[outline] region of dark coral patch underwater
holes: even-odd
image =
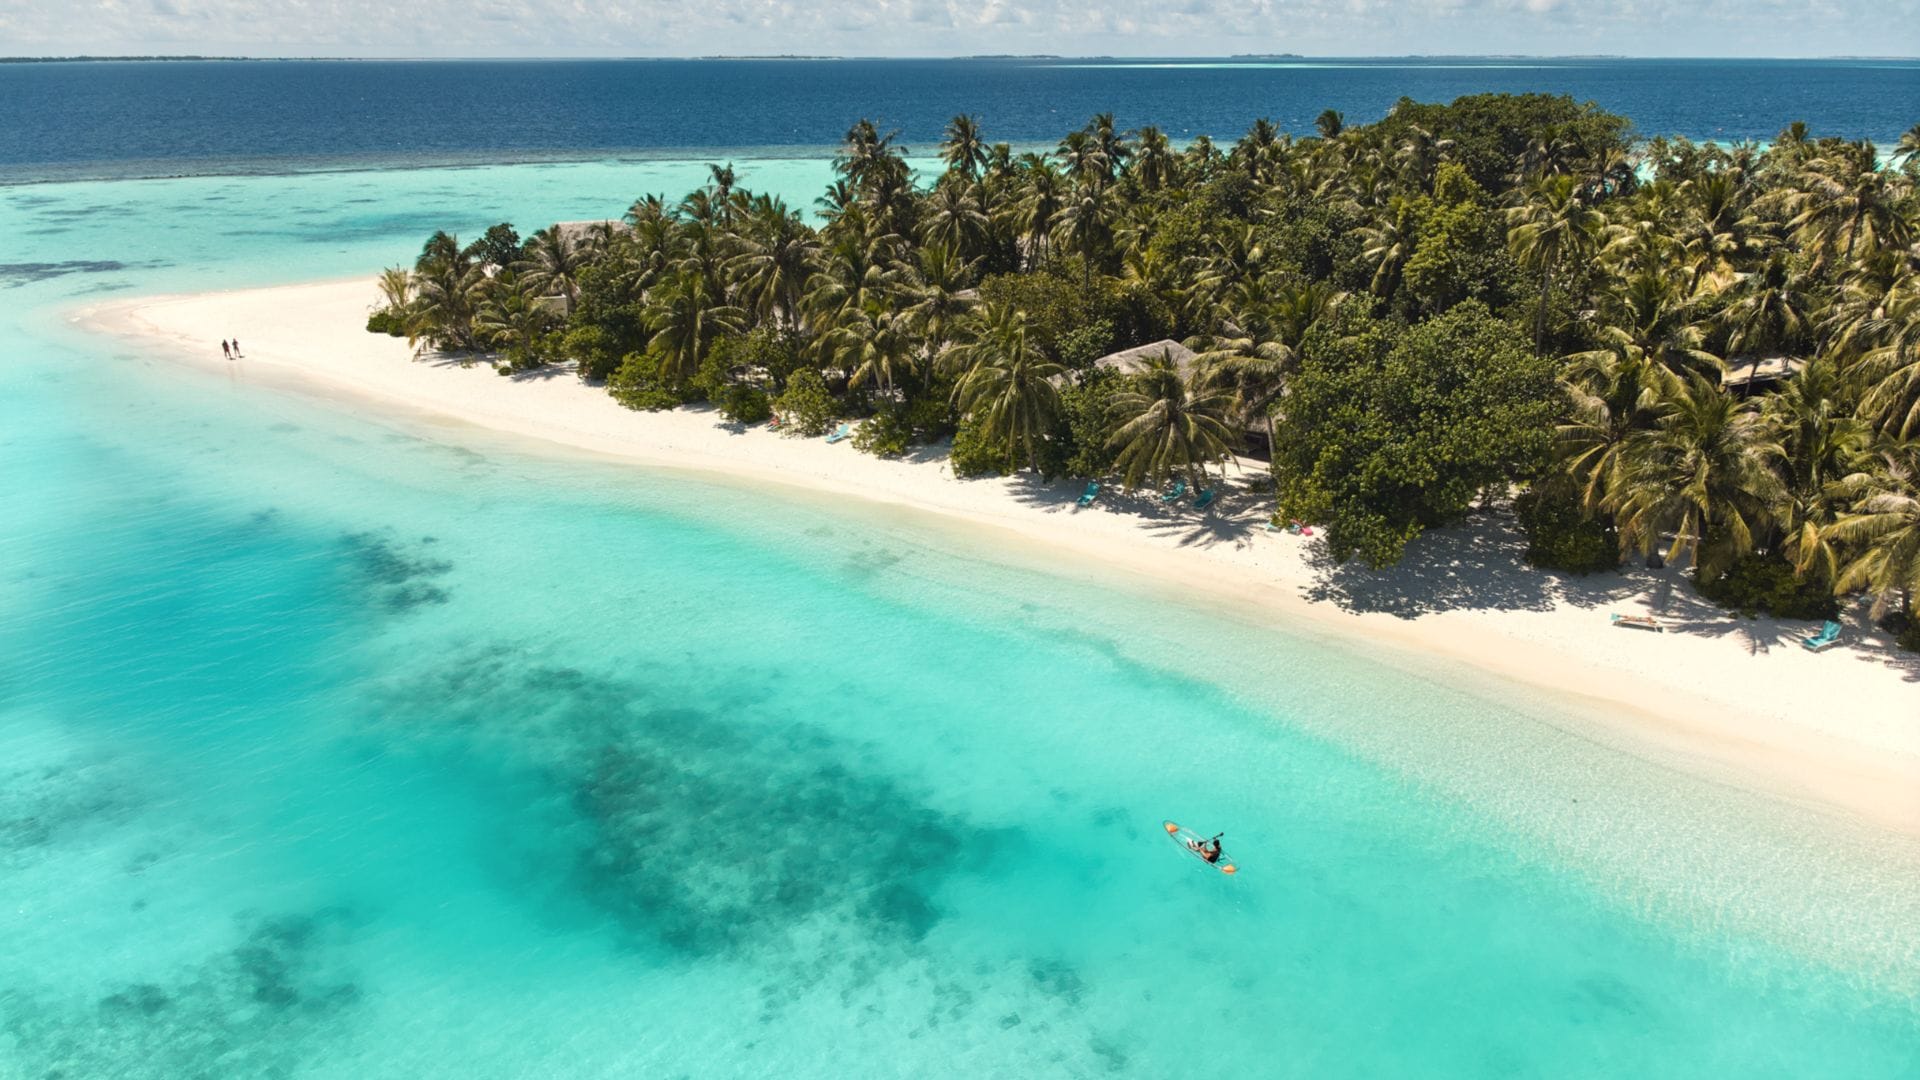
[[[377,604],[390,612],[403,612],[422,605],[446,603],[451,594],[435,581],[452,570],[452,563],[413,553],[389,532],[365,532],[348,533],[340,539],[357,576]]]
[[[141,981],[108,988],[94,1002],[68,1001],[24,988],[0,989],[0,1043],[14,1060],[5,1075],[65,1080],[98,1077],[163,1080],[191,1077],[291,1077],[322,1052],[361,997],[359,987],[340,970],[337,954],[346,936],[344,921],[331,911],[311,915],[246,921],[240,942],[162,981]]]
[[[581,895],[629,935],[693,956],[783,948],[804,927],[825,922],[869,941],[915,942],[941,922],[938,892],[949,877],[982,866],[1009,838],[1005,829],[981,828],[929,805],[910,783],[865,768],[869,748],[832,737],[786,714],[770,692],[756,693],[749,674],[736,672],[729,695],[694,677],[680,694],[661,681],[611,678],[534,660],[508,647],[464,653],[451,664],[399,690],[384,717],[428,730],[472,733],[537,766],[545,780],[564,796],[575,818],[573,866]]]

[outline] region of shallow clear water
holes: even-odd
[[[643,191],[687,188],[701,165],[653,163],[51,185],[0,192],[0,235],[20,238],[0,322],[0,763],[0,1076],[407,1076],[1288,1075],[1910,1076],[1920,1065],[1912,848],[1694,781],[1585,741],[1574,720],[1515,688],[1438,680],[1132,583],[996,551],[994,539],[880,511],[541,452],[529,445],[313,403],[77,335],[65,312],[93,298],[361,273],[408,258],[426,230],[603,216]],[[1180,853],[1158,833],[1166,816],[1226,836],[1245,873],[1227,880]],[[826,176],[820,162],[760,162],[742,176],[804,205]]]

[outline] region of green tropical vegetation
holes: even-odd
[[[1376,124],[1353,124],[1331,109],[1298,137],[1261,120],[1227,147],[1201,136],[1182,148],[1152,126],[1128,132],[1102,114],[1043,153],[990,142],[974,117],[956,116],[918,173],[895,135],[864,119],[849,128],[829,187],[810,211],[740,188],[729,164],[684,198],[639,197],[619,221],[549,226],[524,239],[503,223],[470,244],[435,233],[412,266],[386,271],[369,328],[435,350],[484,356],[506,374],[563,361],[634,409],[706,403],[740,424],[777,414],[796,436],[858,421],[854,446],[884,455],[951,438],[954,472],[1099,479],[1130,489],[1204,485],[1232,460],[1268,462],[1273,518],[1319,524],[1335,559],[1389,565],[1418,534],[1484,507],[1512,505],[1535,563],[1588,572],[1636,558],[1684,561],[1703,592],[1736,609],[1820,615],[1846,593],[1870,593],[1879,614],[1920,642],[1920,239],[1920,126],[1884,156],[1871,142],[1822,139],[1794,124],[1768,147],[1635,137],[1627,119],[1558,95],[1477,95],[1441,105],[1404,100]],[[1171,338],[1193,355],[1117,366],[1099,358]]]

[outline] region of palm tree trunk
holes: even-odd
[[[1543,347],[1553,268],[1552,260],[1544,263],[1541,293],[1536,314],[1536,352]]]

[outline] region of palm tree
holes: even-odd
[[[1786,491],[1778,471],[1784,452],[1772,427],[1751,403],[1736,400],[1702,377],[1693,376],[1679,394],[1665,402],[1654,428],[1636,433],[1627,441],[1604,506],[1615,515],[1623,548],[1637,548],[1644,555],[1670,534],[1666,557],[1670,562],[1686,552],[1696,570],[1719,571],[1734,557],[1753,551],[1774,522]]]
[[[1327,282],[1307,282],[1282,286],[1265,296],[1261,305],[1235,314],[1230,327],[1239,334],[1189,342],[1189,346],[1206,346],[1193,363],[1206,386],[1230,390],[1234,395],[1236,410],[1241,426],[1255,426],[1263,422],[1269,409],[1284,390],[1286,377],[1295,369],[1306,334],[1320,321],[1330,315],[1346,296]]]
[[[1061,141],[1056,152],[1066,174],[1082,187],[1099,187],[1105,184],[1112,169],[1098,142],[1089,130],[1070,131]]]
[[[1902,209],[1905,196],[1898,174],[1880,168],[1873,143],[1861,141],[1809,161],[1798,176],[1797,190],[1788,191],[1781,202],[1793,216],[1788,225],[1804,238],[1803,243],[1816,254],[1815,270],[1836,256],[1849,263],[1862,244],[1870,251],[1885,247],[1903,247],[1914,238],[1914,226]]]
[[[1731,302],[1721,312],[1720,319],[1727,331],[1727,354],[1729,358],[1761,354],[1766,351],[1792,349],[1806,337],[1812,320],[1811,299],[1786,253],[1776,250],[1759,270],[1742,276],[1733,291]]]
[[[1115,461],[1127,489],[1159,484],[1178,474],[1195,486],[1203,486],[1208,464],[1229,460],[1236,436],[1230,420],[1234,402],[1228,392],[1190,385],[1164,356],[1151,361],[1145,370],[1132,377],[1132,387],[1116,394],[1111,405],[1115,428],[1107,446],[1118,451]]]
[[[1637,435],[1652,428],[1668,403],[1686,392],[1680,377],[1653,359],[1648,349],[1617,348],[1588,351],[1568,358],[1571,366],[1561,382],[1569,402],[1569,418],[1557,428],[1560,466],[1579,490],[1582,509],[1591,514],[1603,512],[1609,495],[1618,489],[1628,444]]]
[[[1561,264],[1587,257],[1597,248],[1605,218],[1579,198],[1576,180],[1570,176],[1548,176],[1535,183],[1524,203],[1508,211],[1510,252],[1518,262],[1540,274],[1540,294],[1535,321],[1536,347],[1544,342],[1554,270]]]
[[[782,327],[792,329],[798,325],[798,308],[807,281],[814,269],[819,246],[815,233],[801,222],[799,214],[777,199],[763,196],[755,197],[747,213],[745,230],[737,239],[739,250],[730,260],[727,268],[739,287],[742,303],[764,319],[775,318]]]
[[[1451,152],[1454,145],[1453,140],[1438,138],[1420,125],[1408,125],[1394,153],[1394,161],[1400,172],[1407,187],[1415,191],[1430,190],[1435,171]]]
[[[547,305],[542,286],[509,271],[491,280],[485,290],[485,298],[478,307],[474,321],[476,339],[512,356],[514,368],[537,366],[545,362],[540,349],[543,338],[562,322],[562,318]]]
[[[1791,167],[1797,167],[1816,151],[1807,123],[1795,120],[1778,134],[1772,144],[1770,156]]]
[[[740,309],[720,302],[700,276],[681,274],[656,291],[645,310],[644,321],[653,338],[649,351],[657,357],[662,377],[684,381],[696,373],[712,342],[723,333],[740,333],[744,327],[746,313]]]
[[[834,163],[835,169],[858,196],[870,198],[905,181],[908,175],[903,155],[905,149],[894,144],[899,132],[880,134],[871,120],[863,118],[855,123],[845,135],[842,148]]]
[[[1100,168],[1100,182],[1103,186],[1113,181],[1120,172],[1124,170],[1133,155],[1125,136],[1117,131],[1113,113],[1101,113],[1095,115],[1090,122],[1087,129],[1096,150],[1096,160]]]
[[[543,295],[557,296],[562,300],[563,313],[571,313],[579,292],[579,273],[588,264],[585,254],[566,231],[557,224],[535,232],[527,241],[524,260],[514,268],[529,289],[541,291]]]
[[[1752,188],[1732,171],[1722,170],[1687,183],[1685,190],[1692,203],[1677,235],[1693,267],[1688,289],[1689,295],[1696,294],[1711,282],[1715,289],[1732,280],[1737,268],[1772,245],[1771,227],[1752,213]]]
[[[1871,466],[1845,478],[1840,484],[1843,494],[1851,500],[1851,508],[1822,530],[1824,538],[1854,552],[1834,580],[1836,592],[1865,589],[1875,596],[1874,614],[1878,618],[1897,594],[1902,611],[1911,618],[1914,614],[1913,597],[1920,589],[1920,443],[1908,442],[1882,448]]]
[[[1868,318],[1861,337],[1872,344],[1851,371],[1862,387],[1861,413],[1878,424],[1882,430],[1906,440],[1920,435],[1920,280],[1909,278],[1902,287],[1892,288]]]
[[[1914,164],[1920,164],[1920,124],[1915,124],[1902,134],[1889,158],[1891,164],[1898,168]]]
[[[1397,197],[1390,206],[1388,215],[1377,221],[1375,225],[1359,229],[1362,246],[1361,258],[1373,269],[1370,285],[1372,292],[1386,302],[1390,302],[1400,282],[1402,271],[1414,252],[1416,241],[1414,234],[1411,204]]]
[[[1090,286],[1093,271],[1104,266],[1106,254],[1112,246],[1112,229],[1117,213],[1117,204],[1105,188],[1092,184],[1085,184],[1078,187],[1059,213],[1053,231],[1056,242],[1080,255],[1083,261],[1083,280]]]
[[[1264,183],[1276,170],[1285,151],[1285,145],[1278,130],[1267,117],[1256,118],[1248,131],[1235,146],[1231,156],[1234,162],[1257,183]]]
[[[1203,133],[1192,140],[1183,154],[1187,173],[1198,183],[1204,183],[1214,177],[1219,164],[1220,156],[1210,136]]]
[[[972,115],[962,114],[952,118],[947,125],[945,137],[938,153],[951,172],[957,173],[970,181],[976,179],[988,160],[988,150],[981,136],[977,121]]]
[[[1787,550],[1800,574],[1814,573],[1820,581],[1831,581],[1837,572],[1837,553],[1826,537],[1825,527],[1836,518],[1837,480],[1853,472],[1868,446],[1868,428],[1853,416],[1837,365],[1826,356],[1813,361],[1762,402],[1762,412],[1778,433],[1783,452],[1782,468],[1788,487],[1781,515]]]
[[[1682,377],[1695,374],[1717,378],[1723,369],[1723,361],[1704,348],[1704,334],[1694,320],[1694,306],[1681,297],[1672,278],[1649,271],[1633,274],[1622,286],[1607,292],[1601,300],[1600,349],[1567,357],[1576,364],[1602,353],[1611,354],[1630,364],[1643,359]]]
[[[1010,305],[992,304],[972,321],[966,342],[953,350],[955,359],[965,370],[955,389],[955,402],[962,414],[976,418],[989,439],[1013,452],[1024,452],[1029,468],[1038,472],[1038,447],[1055,425],[1061,407],[1055,381],[1065,369],[1047,359],[1030,341],[1025,314]]]
[[[902,310],[911,327],[924,339],[927,357],[936,358],[944,350],[958,321],[974,308],[972,286],[979,259],[964,260],[943,244],[933,243],[922,249],[918,266],[908,276],[901,296]]]
[[[1167,135],[1156,127],[1148,126],[1140,128],[1138,135],[1138,151],[1135,157],[1132,173],[1146,192],[1154,192],[1173,185],[1177,161],[1171,150]]]
[[[849,386],[857,387],[869,381],[877,382],[883,396],[892,397],[899,377],[913,370],[914,337],[909,316],[876,307],[848,310],[822,342],[841,366],[849,372]]]
[[[847,312],[878,306],[889,300],[900,284],[901,270],[889,253],[890,243],[887,237],[868,238],[857,231],[849,230],[836,233],[819,253],[816,270],[808,280],[803,302],[808,323],[815,332],[823,336],[842,323]]]
[[[942,179],[928,195],[919,221],[922,242],[942,244],[970,258],[983,253],[987,245],[991,222],[984,208],[984,193],[979,183],[948,178]]]
[[[414,286],[411,273],[403,267],[391,267],[383,270],[378,282],[378,287],[386,310],[397,314],[405,312],[411,300]]]
[[[1320,113],[1315,122],[1316,130],[1322,139],[1330,140],[1338,138],[1344,127],[1344,117],[1342,113],[1336,110],[1329,108]]]
[[[705,194],[721,221],[731,224],[739,207],[735,198],[739,194],[736,190],[737,176],[731,161],[723,165],[708,164],[710,179]]]
[[[481,287],[487,280],[484,266],[450,234],[438,231],[425,246],[413,272],[414,299],[406,325],[409,345],[417,348],[423,340],[437,347],[471,350],[478,346],[473,327]]]
[[[1582,185],[1584,198],[1596,203],[1616,196],[1632,194],[1639,187],[1639,176],[1633,155],[1624,147],[1608,147],[1587,162]]]
[[[1029,269],[1044,259],[1048,248],[1048,240],[1054,229],[1064,201],[1064,182],[1060,173],[1047,161],[1037,155],[1029,154],[1022,157],[1023,193],[1010,210],[1015,231],[1023,246],[1025,264]]]

